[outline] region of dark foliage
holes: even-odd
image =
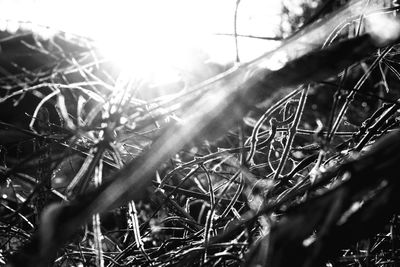
[[[399,91],[397,6],[366,4],[360,0],[338,7],[331,0],[307,9],[310,14],[298,19],[296,32],[283,40],[279,48],[251,62],[229,67],[203,64],[208,74],[196,79],[196,84],[185,78],[169,86],[158,87],[149,81],[140,81],[124,76],[83,37],[69,38],[61,33],[46,41],[32,32],[4,33],[0,36],[0,198],[0,261],[11,266],[321,266],[398,266],[399,184],[397,180],[400,141],[398,105]],[[369,17],[383,12],[390,13],[386,18],[386,26],[377,30],[366,22]],[[192,78],[203,71],[192,69]],[[384,35],[384,29],[395,28]]]

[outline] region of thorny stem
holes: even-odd
[[[202,265],[204,265],[207,260],[208,245],[209,241],[210,232],[213,227],[214,218],[215,210],[214,208],[211,208],[211,210],[209,210],[207,214],[207,218],[206,223],[204,229],[204,256],[202,260]]]
[[[164,185],[162,185],[166,182],[161,181],[161,183],[159,186],[159,188],[157,192],[162,195],[165,201],[170,201],[170,197],[173,196],[176,191],[182,186],[184,182],[194,175],[198,170],[201,167],[197,166],[196,167],[189,171],[189,172],[181,181],[175,188],[175,189],[171,191],[168,195],[166,195],[161,191]],[[147,221],[140,226],[140,229],[144,229],[148,224],[153,217],[161,210],[162,205],[158,205],[158,207],[154,210],[152,214]],[[184,212],[183,216],[189,219],[192,219],[187,212],[182,209],[182,212]]]
[[[235,203],[237,203],[238,199],[244,188],[245,182],[244,184],[244,180],[243,173],[241,173],[239,177],[240,181],[239,180],[239,185],[236,191],[234,196],[232,198],[230,202],[220,216],[220,218],[225,218],[231,210]],[[219,201],[221,201],[220,198]]]
[[[209,171],[205,168],[203,164],[200,165],[201,168],[204,172],[206,176],[208,183],[208,189],[210,197],[210,202],[211,208],[214,208],[215,204],[215,201],[214,190],[212,186],[212,182],[211,177]]]
[[[259,131],[264,122],[269,118],[274,111],[275,111],[288,100],[297,94],[301,89],[297,89],[292,92],[285,97],[281,99],[275,104],[266,111],[258,121],[256,125],[254,126],[251,137],[250,144],[250,150],[247,156],[246,161],[247,163],[251,161],[253,158],[256,151],[257,141],[258,143],[258,137]]]
[[[360,151],[377,131],[380,127],[382,127],[387,120],[398,110],[398,105],[392,104],[371,127],[367,129],[367,132],[354,149],[357,151]]]
[[[334,97],[334,103],[331,111],[329,123],[329,128],[328,132],[329,134],[327,136],[326,141],[328,144],[331,140],[336,130],[333,123],[334,118],[338,102],[340,95],[340,91],[342,88],[344,82],[347,77],[347,74],[349,69],[350,68],[346,67],[340,80],[340,83],[336,93]],[[359,22],[356,34],[356,36],[359,36],[361,32],[362,25],[364,16],[364,12],[363,11],[360,15]],[[320,160],[319,158],[318,162],[321,162],[323,157],[323,152],[321,151],[320,156]],[[365,9],[368,7],[370,0],[368,0],[364,8]]]
[[[296,136],[297,128],[299,125],[301,117],[302,116],[307,97],[309,88],[308,84],[303,90],[301,94],[300,99],[297,110],[296,111],[293,123],[289,131],[289,132],[283,153],[282,154],[279,164],[274,174],[273,180],[277,180],[279,177],[286,163],[290,150],[292,147],[295,136]]]
[[[130,201],[128,204],[128,212],[130,224],[130,226],[133,230],[137,248],[139,249],[146,259],[150,265],[151,266],[153,265],[150,257],[146,252],[144,246],[144,244],[141,237],[139,224],[136,207],[134,201]]]
[[[354,88],[348,95],[345,102],[342,107],[338,114],[337,118],[332,128],[332,134],[334,134],[337,130],[342,119],[354,97],[357,92],[365,82],[371,73],[372,71],[379,63],[390,51],[392,49],[393,45],[391,45],[384,49],[384,50],[375,60],[364,74],[357,83]]]
[[[328,128],[327,132],[328,132],[327,136],[326,137],[326,142],[329,144],[334,134],[332,130],[334,123],[335,114],[339,101],[341,94],[341,90],[345,79],[347,75],[348,69],[347,67],[344,71],[339,84],[334,95],[333,103],[330,114]]]
[[[93,215],[92,220],[93,226],[94,244],[94,248],[96,255],[96,262],[97,266],[101,267],[105,267],[104,266],[103,243],[102,244],[103,237],[101,229],[100,213],[97,213]],[[95,186],[97,187],[101,185],[102,181],[102,177],[103,167],[102,160],[100,157],[98,164],[98,165],[95,169],[94,178]]]

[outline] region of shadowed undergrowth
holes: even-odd
[[[11,266],[190,266],[398,266],[398,183],[396,175],[399,165],[398,62],[398,24],[393,13],[398,7],[368,5],[363,1],[354,1],[321,19],[306,25],[282,42],[280,47],[251,62],[225,66],[203,62],[199,69],[182,71],[180,80],[169,85],[158,85],[152,80],[133,78],[117,69],[93,47],[92,42],[83,38],[70,39],[61,33],[45,41],[32,33],[4,34],[1,38],[0,71],[0,182],[0,261]],[[395,27],[389,36],[367,24],[368,17],[387,12],[386,25]]]

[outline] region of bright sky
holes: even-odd
[[[111,1],[89,0],[0,0],[0,28],[6,28],[10,31],[15,31],[18,27],[17,21],[31,22],[95,39],[102,50],[116,60],[120,65],[132,67],[134,60],[141,69],[146,64],[153,67],[156,62],[161,66],[173,62],[178,65],[193,49],[200,48],[208,53],[213,61],[220,62],[229,62],[235,59],[234,38],[227,36],[214,36],[213,33],[233,33],[233,22],[236,0],[115,0]],[[241,0],[238,17],[238,34],[269,36],[275,36],[280,20],[281,0]],[[245,61],[253,59],[276,46],[276,42],[245,38],[240,38],[239,45],[241,59]]]

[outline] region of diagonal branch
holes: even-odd
[[[255,106],[268,107],[279,97],[291,91],[294,86],[318,80],[323,80],[337,74],[344,68],[353,64],[364,58],[381,46],[394,41],[397,37],[391,36],[383,43],[380,35],[365,34],[353,39],[343,41],[324,49],[319,50],[326,35],[314,35],[328,30],[335,26],[329,17],[325,22],[319,22],[305,29],[297,36],[288,39],[278,49],[223,75],[200,86],[193,105],[187,109],[182,123],[172,125],[155,141],[151,147],[140,156],[129,163],[120,171],[109,177],[106,182],[96,190],[77,199],[67,204],[56,204],[51,206],[44,212],[40,230],[30,242],[13,259],[13,266],[43,266],[52,261],[58,248],[68,240],[76,232],[79,227],[89,220],[93,214],[100,213],[127,203],[132,200],[138,201],[144,198],[152,187],[153,176],[160,165],[186,145],[197,138],[217,138],[226,132],[250,110]],[[276,55],[284,58],[283,62],[277,62],[282,65],[274,71],[277,66]],[[313,45],[304,45],[301,41],[309,37]],[[296,48],[294,52],[290,50]]]

